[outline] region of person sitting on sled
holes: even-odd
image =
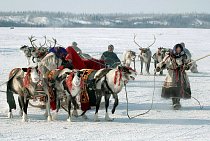
[[[71,61],[65,59],[68,53],[65,48],[61,47],[54,47],[49,49],[49,54],[51,52],[55,54],[57,58],[61,59],[62,61],[62,62],[61,66],[58,66],[58,69],[62,69],[61,70],[65,68],[73,69],[73,66]]]
[[[114,68],[120,64],[121,64],[121,62],[117,55],[115,55],[117,54],[113,52],[114,50],[114,46],[113,45],[109,45],[108,47],[108,51],[106,51],[102,54],[101,59],[102,60],[104,60],[109,69],[110,68]]]
[[[190,99],[191,97],[191,92],[189,80],[185,70],[189,70],[190,66],[191,65],[188,65],[189,62],[187,58],[187,55],[185,54],[183,46],[180,44],[176,44],[172,50],[165,56],[162,62],[158,63],[156,68],[156,72],[158,72],[164,69],[166,69],[168,70],[168,74],[167,75],[162,88],[162,92],[161,97],[166,98],[172,98],[173,107],[176,111],[177,110],[181,108],[180,100],[181,98],[186,99]]]

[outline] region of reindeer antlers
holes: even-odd
[[[33,43],[37,40],[35,38],[34,40],[35,36],[30,35],[32,36],[28,37],[29,40],[33,48],[34,46],[36,49],[37,46]]]
[[[54,48],[56,46],[57,42],[58,41],[54,38],[51,39],[54,41]]]
[[[54,46],[55,48],[57,44],[57,40],[55,38],[51,38],[53,39],[51,40],[48,39],[49,46],[47,47],[52,47],[52,45],[51,43],[55,43],[54,44],[53,48]]]
[[[156,40],[156,38],[154,34],[153,37],[154,35],[154,40],[152,44],[147,47],[149,48],[155,44]]]
[[[134,34],[134,39],[133,39],[135,44],[141,48],[143,48],[136,42],[135,38],[136,40],[136,34]]]
[[[46,35],[45,37],[44,35],[44,40],[45,40],[43,44],[39,43],[39,46],[42,47],[46,46],[50,48],[50,47],[56,47],[57,43],[57,40],[54,38],[52,38],[52,40],[47,39]],[[29,39],[29,40],[32,46],[33,47],[37,47],[35,48],[39,47],[35,44],[35,41],[38,39],[35,39],[35,36],[31,36],[27,38]],[[51,43],[53,43],[53,46],[52,45]],[[49,46],[48,44],[49,42]]]
[[[136,41],[136,34],[134,34],[134,43],[141,48],[144,48],[140,46]],[[147,47],[148,48],[149,48],[155,44],[156,40],[155,34],[154,36],[154,40],[152,44]]]
[[[40,42],[40,47],[44,47],[46,45],[47,41],[47,37],[45,36],[44,35],[45,42],[44,40],[44,44],[41,44]]]

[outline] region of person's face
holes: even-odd
[[[181,48],[179,47],[176,48],[176,53],[179,53],[177,54],[181,53]]]
[[[108,49],[109,52],[113,52],[114,48],[110,47]]]

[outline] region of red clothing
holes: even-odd
[[[83,60],[81,58],[74,49],[70,46],[71,47],[67,47],[66,50],[68,53],[65,59],[67,60],[71,59],[72,60],[72,64],[75,70],[76,69],[80,69],[78,70],[82,69],[86,68],[86,67]]]
[[[105,62],[102,60],[98,60],[93,58],[91,59],[82,59],[77,53],[71,46],[70,46],[66,48],[66,50],[68,53],[68,54],[65,59],[67,60],[71,59],[72,60],[72,64],[75,70],[76,69],[91,69],[98,70],[102,68],[105,68]]]

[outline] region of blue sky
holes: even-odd
[[[191,12],[206,13],[210,13],[210,0],[0,0],[0,11],[26,11],[30,10],[32,11],[36,10],[41,11],[57,11],[77,13],[187,13]]]

